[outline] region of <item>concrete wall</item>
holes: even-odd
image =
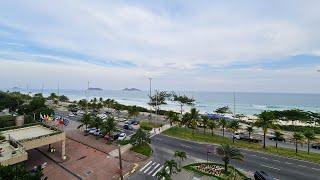
[[[28,141],[24,142],[21,142],[21,143],[25,149],[25,150],[29,150],[32,149],[46,145],[48,145],[56,142],[63,141],[67,138],[66,137],[65,132],[62,132],[62,133],[45,137],[41,137],[41,138]]]
[[[26,161],[28,158],[28,154],[25,152],[21,153],[19,153],[15,155],[12,155],[12,157],[6,160],[0,162],[0,164],[4,166],[16,164],[20,162]]]

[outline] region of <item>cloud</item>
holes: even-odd
[[[96,79],[103,86],[103,74],[107,73],[109,81],[116,82],[114,88],[119,88],[135,81],[140,86],[147,87],[146,83],[141,83],[146,77],[148,71],[150,76],[157,77],[159,82],[159,88],[178,89],[196,88],[193,83],[197,85],[196,89],[215,90],[212,86],[219,85],[222,90],[240,84],[239,79],[244,82],[241,90],[251,90],[247,84],[261,82],[266,79],[279,83],[276,79],[279,71],[294,75],[290,70],[300,67],[303,72],[301,81],[311,83],[309,73],[310,69],[320,65],[318,59],[320,48],[318,33],[320,29],[320,14],[315,7],[320,5],[318,1],[310,1],[302,3],[298,1],[263,1],[258,3],[250,1],[234,2],[206,1],[185,1],[155,2],[151,3],[146,1],[87,1],[67,2],[62,0],[33,2],[29,1],[14,1],[0,2],[0,60],[2,65],[0,74],[4,76],[4,67],[14,70],[16,65],[25,66],[20,68],[17,76],[26,77],[27,69],[32,70],[34,80],[40,81],[38,77],[46,69],[52,73],[58,69],[60,74],[68,75],[60,78],[68,79],[69,86],[81,87],[84,79]],[[285,89],[287,91],[307,91],[297,86],[288,87],[282,86],[272,88],[261,86],[258,91],[276,91]],[[173,85],[165,82],[172,82],[171,78],[180,82]],[[310,56],[314,56],[316,60],[312,61],[306,60]],[[313,87],[310,91],[318,91],[320,87]],[[252,83],[252,72],[256,73]],[[47,77],[53,82],[54,76]],[[78,75],[82,78],[71,78]]]

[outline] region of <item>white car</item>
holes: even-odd
[[[95,128],[91,128],[89,131],[90,134],[94,134],[97,129]]]
[[[76,116],[72,113],[69,113],[68,115],[69,117],[73,117]]]
[[[120,139],[120,141],[125,139],[126,138],[126,134],[125,133],[121,133],[118,138],[119,141]]]

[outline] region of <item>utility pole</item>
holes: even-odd
[[[147,79],[149,79],[149,97],[151,103],[151,88],[152,82],[152,78],[151,77]],[[150,104],[149,107],[150,105],[150,109],[149,120],[151,120],[151,113],[152,109]]]
[[[122,146],[118,145],[119,155],[119,160],[120,174],[120,179],[123,180],[122,168],[122,164],[121,153],[121,147]]]
[[[236,96],[234,91],[233,93],[234,106],[233,115],[235,120],[236,116],[236,104],[235,106],[236,102]]]
[[[58,81],[57,95],[59,96],[60,90],[60,85]]]

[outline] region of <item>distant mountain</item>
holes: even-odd
[[[91,87],[86,90],[89,90],[98,91],[102,91],[104,89]]]
[[[126,88],[122,90],[125,91],[142,91],[136,88]]]

